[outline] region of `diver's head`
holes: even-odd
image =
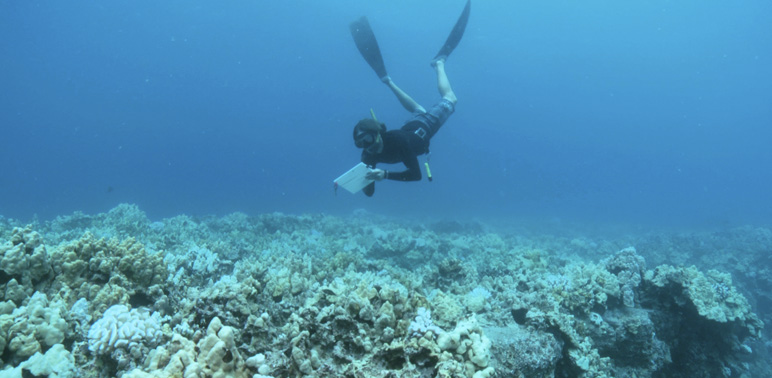
[[[363,148],[367,153],[372,154],[380,153],[383,149],[383,139],[381,134],[385,132],[386,128],[385,124],[379,122],[371,118],[366,118],[359,121],[356,125],[353,131],[353,136],[355,144],[358,148]]]

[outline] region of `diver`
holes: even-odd
[[[422,176],[417,156],[428,153],[429,142],[448,118],[454,111],[457,99],[451,87],[444,68],[445,57],[441,57],[431,63],[437,72],[438,89],[442,98],[439,102],[427,111],[397,86],[389,76],[383,77],[383,81],[392,91],[401,103],[413,116],[399,129],[387,131],[384,124],[372,118],[366,118],[359,121],[354,128],[353,136],[356,147],[363,149],[361,160],[374,170],[367,174],[368,179],[379,181],[386,179],[398,181],[420,181]],[[407,169],[400,172],[390,171],[374,168],[377,163],[395,164],[402,162]],[[365,195],[372,196],[374,192],[374,182],[363,189]]]
[[[373,117],[360,120],[353,129],[353,137],[356,147],[363,149],[360,160],[372,169],[365,177],[370,180],[380,181],[385,179],[399,181],[419,181],[422,177],[417,157],[429,152],[429,142],[454,111],[457,100],[445,71],[445,61],[461,40],[468,20],[471,0],[467,0],[465,8],[445,43],[431,63],[436,72],[438,89],[441,97],[438,103],[432,106],[428,111],[395,84],[386,71],[375,37],[365,16],[351,24],[351,31],[360,52],[382,81],[394,93],[401,105],[413,115],[401,128],[387,131],[385,124]],[[375,168],[377,163],[395,164],[402,163],[407,167],[405,171],[391,171]],[[373,196],[375,189],[375,181],[362,189],[367,196]]]

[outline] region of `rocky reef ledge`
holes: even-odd
[[[769,376],[769,331],[763,328],[769,316],[772,269],[768,253],[772,235],[767,229],[742,228],[723,234],[630,235],[605,239],[518,232],[474,222],[442,221],[404,222],[359,212],[349,217],[318,215],[291,216],[277,213],[252,216],[237,213],[222,217],[176,217],[153,222],[134,205],[121,205],[107,213],[95,215],[75,214],[29,225],[0,217],[0,377],[253,377],[532,377],[742,377]],[[720,244],[724,250],[705,250],[705,244]],[[722,257],[729,251],[739,254],[735,259]]]

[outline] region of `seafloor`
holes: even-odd
[[[136,206],[122,205],[105,214],[87,215],[81,213],[29,225],[0,217],[0,346],[3,377],[468,377],[771,377],[772,336],[762,325],[772,322],[772,230],[758,227],[741,227],[709,232],[580,233],[558,225],[549,232],[470,221],[400,221],[360,212],[349,216],[267,214],[253,217],[238,213],[219,218],[179,216],[152,223]]]

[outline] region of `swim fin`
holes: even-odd
[[[437,54],[433,60],[443,59],[448,57],[452,51],[456,48],[463,36],[469,17],[471,4],[471,0],[467,0],[465,7],[445,43]]]
[[[382,80],[388,76],[378,43],[366,17],[364,16],[350,24],[350,31],[357,47],[363,57],[371,67]]]

